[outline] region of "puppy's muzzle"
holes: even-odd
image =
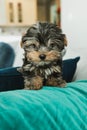
[[[39,57],[41,60],[45,60],[46,56],[45,54],[40,54]]]

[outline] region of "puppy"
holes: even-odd
[[[43,22],[39,22],[35,24],[29,27],[29,28],[22,38],[21,42],[21,46],[24,50],[24,56],[23,63],[22,67],[18,68],[18,71],[23,74],[24,80],[24,88],[27,89],[32,89],[36,90],[40,89],[43,85],[50,86],[64,87],[66,85],[66,81],[62,79],[62,51],[67,45],[66,37],[65,34],[62,34],[62,30],[56,25],[52,23]]]

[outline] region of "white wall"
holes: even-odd
[[[0,0],[0,24],[5,24],[7,22],[6,17],[6,10],[5,5],[5,3],[6,5],[5,0]]]
[[[77,70],[79,69],[80,73],[80,76],[82,76],[76,79],[87,79],[87,73],[85,73],[86,75],[84,76],[83,72],[87,72],[87,0],[61,0],[61,19],[63,32],[66,33],[68,39],[68,43],[67,52],[65,58],[70,57],[80,56],[81,57],[80,61],[78,65],[78,69]]]
[[[76,44],[77,48],[79,45],[80,44],[81,44],[83,48],[83,45],[87,45],[87,0],[61,0],[62,2],[62,27],[64,31],[67,35],[71,44]]]

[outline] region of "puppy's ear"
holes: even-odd
[[[61,39],[63,42],[65,47],[66,45],[67,47],[67,39],[65,34],[61,34]]]
[[[67,39],[65,34],[62,34],[62,29],[58,26],[57,25],[58,31],[59,33],[60,31],[61,37],[60,35],[60,40],[62,40],[64,44],[64,46],[67,46],[67,42],[68,44]]]
[[[67,40],[65,33],[64,35],[63,33],[64,37],[64,44],[66,47],[68,43]]]
[[[20,44],[21,48],[23,48],[24,44],[22,40],[23,38],[26,34],[27,33],[23,33],[22,36],[22,38]]]
[[[22,49],[23,47],[23,42],[21,40],[20,45]]]

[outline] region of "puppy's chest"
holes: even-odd
[[[35,71],[35,75],[38,75],[46,79],[53,74],[53,73],[50,68],[39,68]]]
[[[52,66],[48,68],[39,68],[35,69],[34,74],[37,75],[38,75],[46,79],[51,76],[54,75],[62,73],[61,72],[61,68],[58,66]]]

